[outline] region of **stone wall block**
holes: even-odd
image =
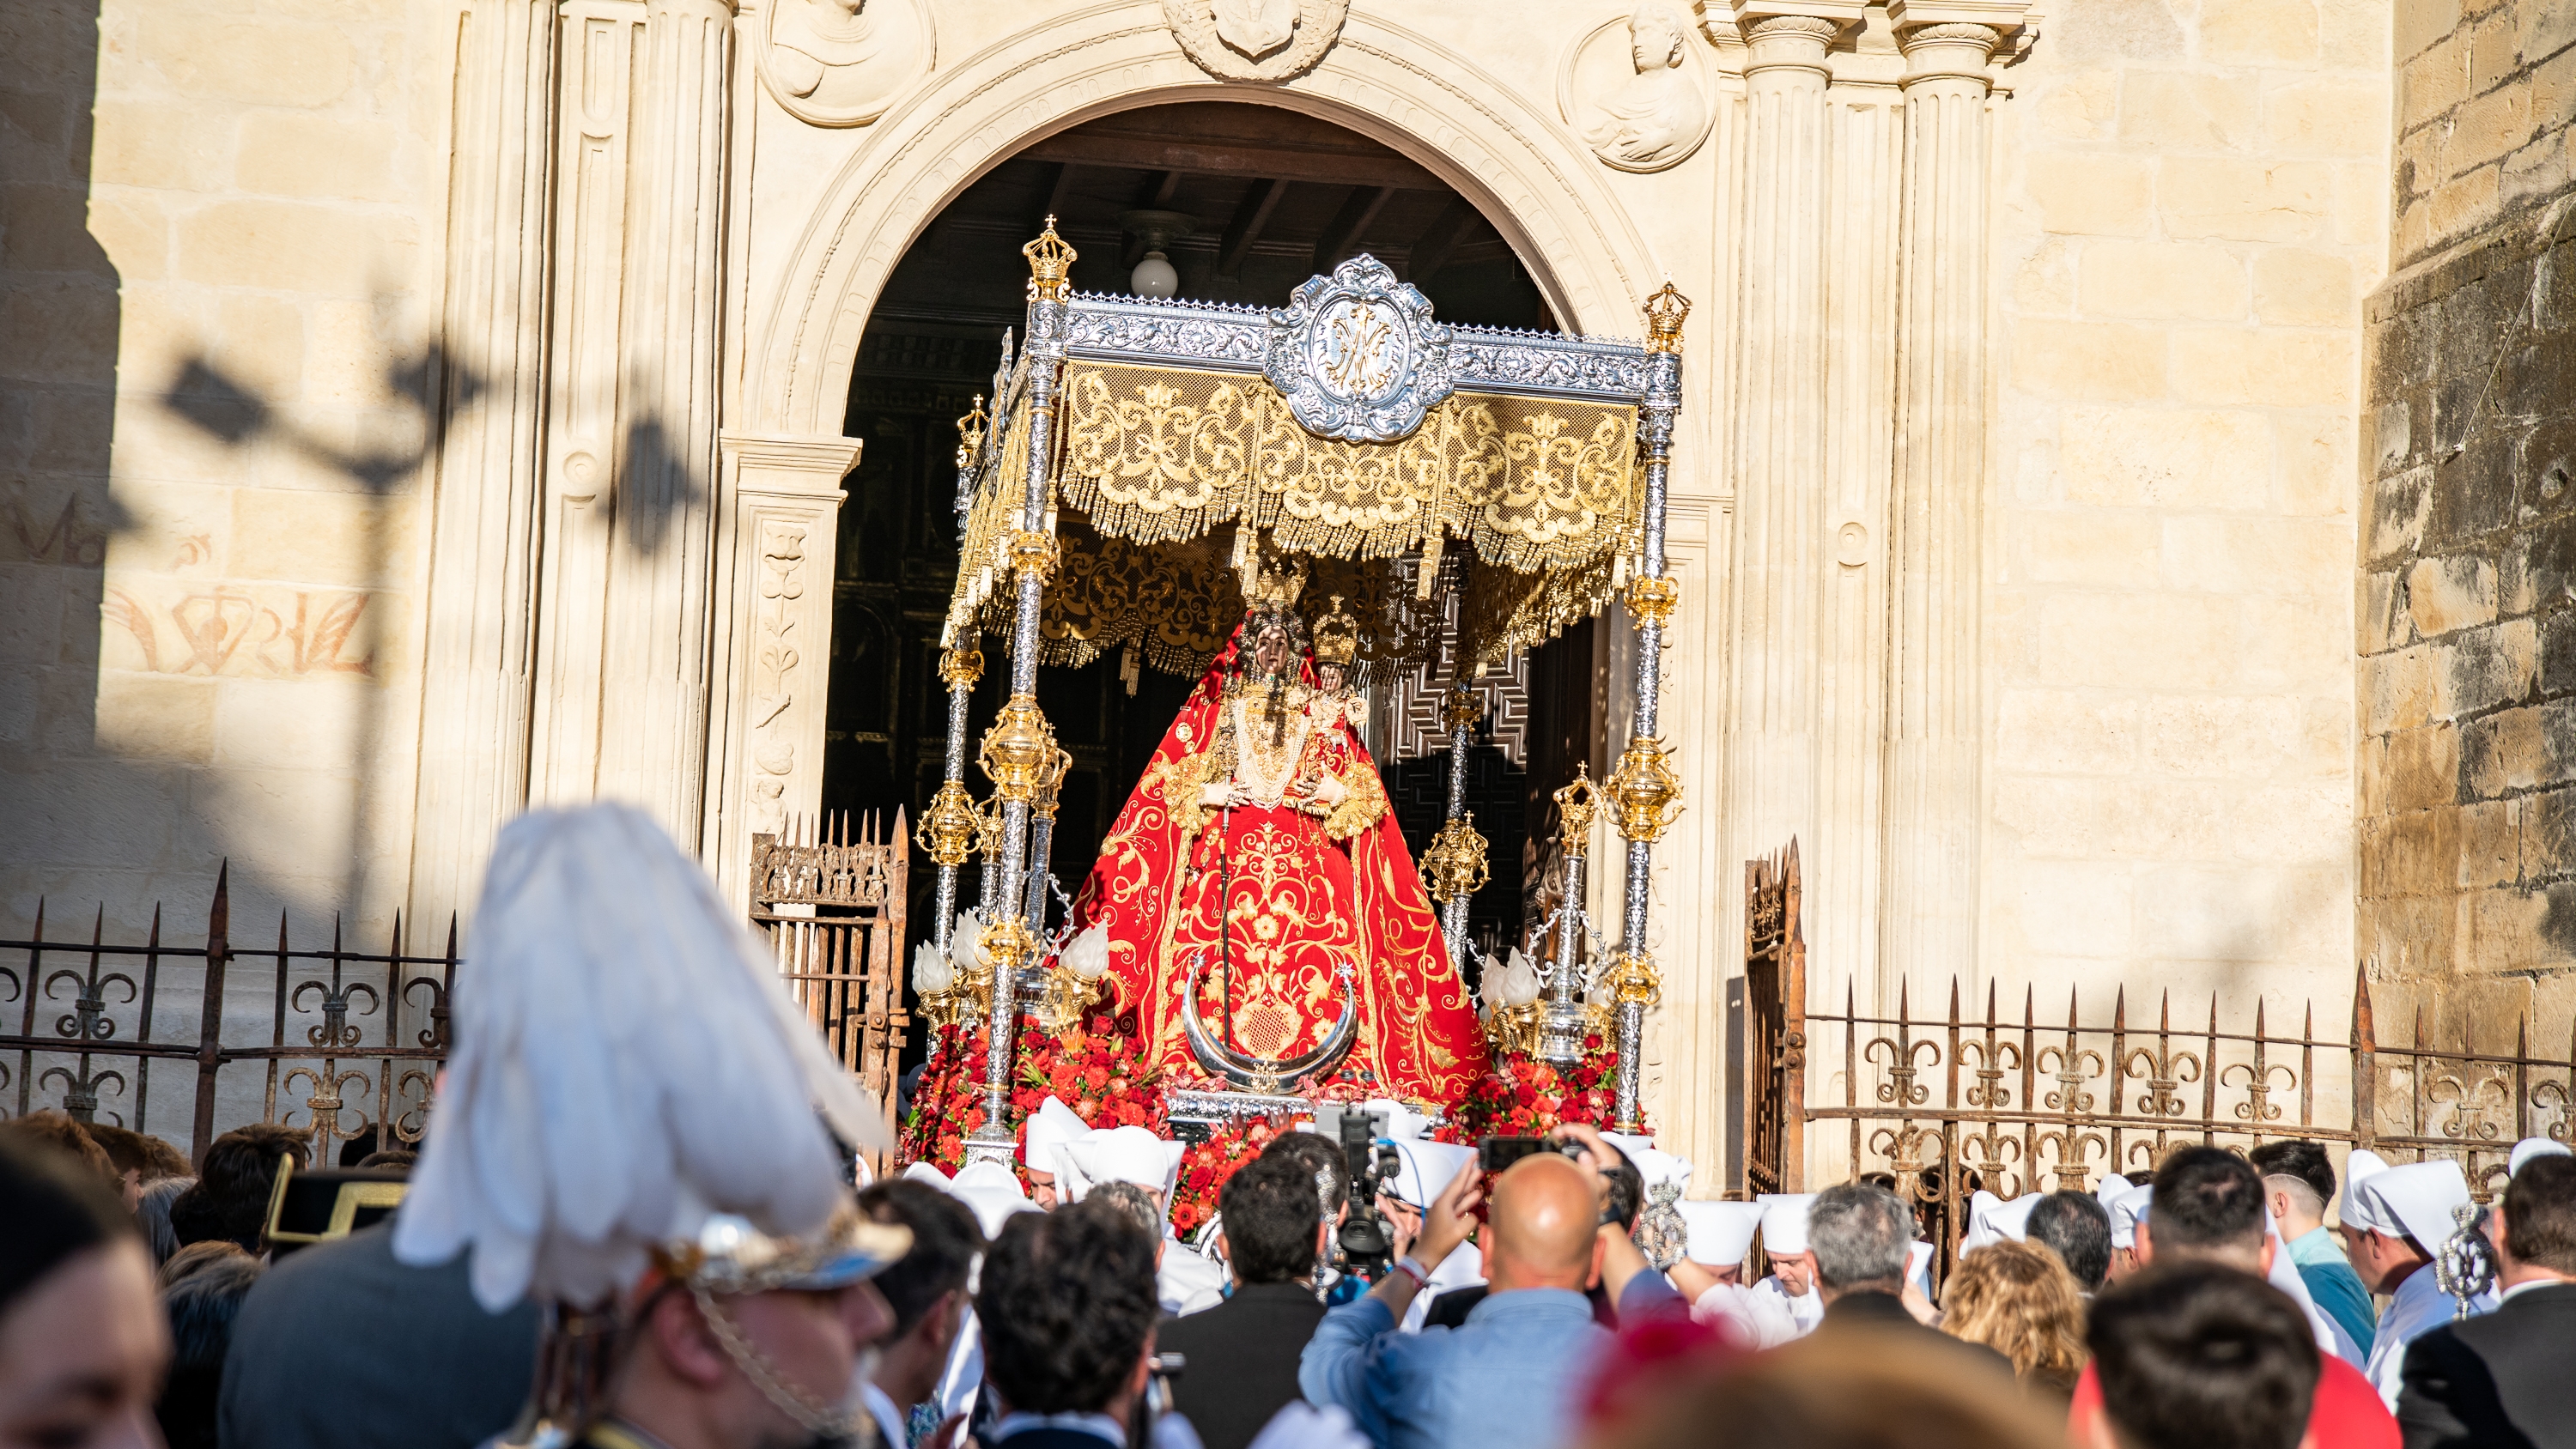
[[[2085,244],[2080,262],[2078,303],[2091,315],[2148,319],[2238,320],[2246,316],[2248,293],[2246,266],[2234,253],[2221,246],[2104,240]]]
[[[2522,700],[2530,694],[2535,672],[2538,630],[2534,619],[2520,618],[2468,631],[2440,648],[2441,667],[2436,676],[2435,713],[2454,720]]]
[[[2491,736],[2500,726],[2497,722],[2535,713],[2529,710],[2506,712],[2462,729],[2443,721],[2388,736],[2378,763],[2384,794],[2372,811],[2420,809],[2453,804],[2459,799],[2465,733],[2482,731]],[[2524,722],[2532,740],[2538,741],[2538,723],[2535,717]]]
[[[2576,366],[2548,370],[2533,368],[2530,373],[2549,373],[2555,405],[2548,410],[2555,413],[2518,434],[2510,467],[2517,507],[2523,518],[2576,515],[2576,412],[2567,411],[2566,399],[2576,395]],[[2564,342],[2547,350],[2576,365],[2576,344]]]
[[[2542,711],[2534,706],[2505,711],[2466,723],[2459,728],[2454,774],[2468,787],[2462,798],[2496,798],[2510,791],[2532,788],[2550,777],[2545,751]],[[2401,806],[2434,804],[2429,776],[2438,762],[2429,743],[2409,751],[2407,743],[2428,730],[2392,737],[2388,767],[2400,773],[2391,785],[2391,800]]]
[[[2060,482],[2068,501],[2114,507],[2211,511],[2261,508],[2269,501],[2259,471],[2270,450],[2269,428],[2259,415],[2229,410],[2070,409],[2059,454]]]
[[[2120,137],[2151,149],[2173,148],[2196,151],[2244,149],[2256,131],[2259,95],[2234,76],[2180,72],[2132,71],[2123,79],[2119,123]]]
[[[2352,313],[2352,268],[2349,261],[2338,255],[2297,248],[2273,248],[2259,254],[2254,264],[2254,300],[2257,319],[2265,323],[2304,326],[2335,326],[2349,323]]]
[[[2175,394],[2187,401],[2265,407],[2350,407],[2353,345],[2347,336],[2330,332],[2302,330],[2207,328],[2175,332],[2171,341]]]
[[[2548,881],[2576,874],[2576,787],[2547,789],[2523,798],[2524,811],[2520,845],[2521,877],[2527,881]]]
[[[2545,895],[2508,888],[2481,891],[2461,898],[2466,921],[2458,946],[2458,969],[2475,972],[2496,972],[2534,963],[2546,954],[2541,925],[2549,906]]]
[[[2038,773],[2086,773],[2125,774],[2134,768],[2138,747],[2140,705],[2132,698],[2085,691],[2015,690],[2006,692],[1999,705],[1997,751],[2001,757],[2014,761],[2017,769]]]
[[[2538,61],[2576,44],[2576,9],[2564,5],[2543,3],[2516,5],[2511,12],[2518,28],[2514,46],[2519,56],[2528,61]]]
[[[2539,686],[2544,695],[2557,695],[2576,689],[2576,611],[2561,610],[2541,622],[2537,673]]]
[[[2318,8],[2313,0],[2205,0],[2199,11],[2202,60],[2222,64],[2313,66],[2319,57]]]
[[[2164,158],[2158,172],[2157,205],[2169,235],[2182,238],[2210,238],[2265,242],[2297,242],[2319,238],[2331,198],[2331,177],[2324,163],[2175,155]]]
[[[2355,653],[2366,656],[2405,646],[2412,637],[2412,622],[2399,606],[2401,575],[2396,569],[2361,573],[2356,578],[2355,613]]]
[[[2472,804],[2458,812],[2460,840],[2454,884],[2464,889],[2515,884],[2521,877],[2520,843],[2524,809],[2521,798]]]
[[[2435,43],[2449,37],[2460,23],[2462,7],[2458,0],[2409,0],[2395,7],[2392,52],[2394,60],[2404,62]]]
[[[2033,155],[2026,161],[2025,191],[2041,208],[2045,230],[2056,233],[2134,237],[2148,235],[2154,216],[2154,174],[2144,158],[2087,153]]]
[[[2484,558],[2463,557],[2419,559],[2406,573],[2406,610],[2415,623],[2415,632],[2428,639],[2493,621],[2496,616],[2496,568]]]
[[[2382,735],[2421,727],[2433,718],[2436,694],[2433,676],[2434,646],[2421,645],[2365,658],[2358,665],[2362,696],[2362,727],[2365,734]]]
[[[2567,183],[2570,171],[2566,132],[2562,130],[2545,133],[2537,139],[2508,153],[2503,160],[2499,188],[2500,207],[2509,210],[2524,202],[2558,193]]]
[[[2474,167],[2500,160],[2529,140],[2531,91],[2528,82],[2515,82],[2464,103],[2449,119],[2444,129],[2441,163],[2444,177],[2455,176]]]

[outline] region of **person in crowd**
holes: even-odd
[[[2411,1343],[2404,1365],[2397,1415],[2407,1449],[2470,1449],[2474,1446],[2511,1445],[2543,1449],[2576,1449],[2576,1310],[2576,1157],[2553,1154],[2533,1157],[2515,1172],[2489,1220],[2502,1292],[2496,1311],[2433,1328]]]
[[[1871,1329],[1907,1343],[1917,1352],[1926,1344],[1941,1345],[1955,1363],[1971,1374],[1993,1373],[1998,1380],[2010,1374],[2011,1364],[2001,1353],[1982,1343],[1951,1337],[1925,1325],[1903,1300],[1915,1224],[1911,1213],[1892,1191],[1867,1183],[1845,1183],[1818,1192],[1806,1212],[1808,1249],[1823,1310],[1817,1334]]]
[[[307,1133],[275,1123],[256,1123],[219,1135],[206,1149],[197,1182],[173,1200],[169,1212],[176,1240],[182,1245],[217,1238],[233,1241],[253,1255],[264,1251],[266,1218],[280,1159],[291,1156],[299,1172],[311,1164],[311,1150]]]
[[[2054,1252],[2073,1278],[2080,1296],[2087,1299],[2101,1290],[2109,1274],[2113,1250],[2109,1212],[2094,1195],[2072,1190],[2050,1193],[2033,1206],[2026,1222],[2027,1240],[2044,1246]]]
[[[1984,1376],[1959,1374],[1948,1356],[1916,1353],[1913,1335],[1860,1329],[1812,1336],[1770,1352],[1698,1354],[1643,1388],[1628,1412],[1601,1426],[1587,1442],[1595,1449],[1979,1449],[2065,1449],[2061,1427],[2014,1393],[1998,1393]]]
[[[0,1123],[0,1138],[42,1145],[80,1162],[120,1197],[130,1211],[136,1200],[125,1192],[125,1184],[112,1158],[77,1119],[58,1109],[40,1109]]]
[[[223,1375],[219,1413],[224,1449],[329,1449],[360,1442],[372,1449],[468,1449],[509,1426],[530,1394],[540,1310],[530,1302],[493,1315],[474,1302],[465,1255],[437,1268],[415,1268],[397,1261],[393,1252],[394,1223],[386,1221],[290,1254],[251,1288],[233,1328],[234,1352]],[[328,1397],[313,1393],[316,1382],[336,1386]]]
[[[172,1287],[199,1272],[220,1264],[251,1257],[237,1244],[225,1239],[212,1239],[177,1250],[156,1271],[156,1287],[165,1293]]]
[[[1496,1179],[1484,1231],[1489,1293],[1461,1326],[1403,1334],[1397,1325],[1437,1265],[1466,1240],[1484,1193],[1477,1163],[1467,1162],[1428,1207],[1410,1250],[1368,1294],[1328,1312],[1303,1353],[1298,1380],[1307,1401],[1342,1408],[1378,1449],[1536,1449],[1572,1441],[1577,1393],[1588,1361],[1609,1339],[1583,1294],[1598,1281],[1628,1324],[1661,1313],[1687,1317],[1680,1295],[1646,1264],[1634,1241],[1611,1220],[1608,1167],[1618,1161],[1609,1145],[1589,1126],[1564,1125],[1554,1135],[1581,1147],[1578,1157],[1549,1152],[1525,1157]]]
[[[144,1184],[134,1209],[137,1224],[156,1263],[165,1263],[181,1248],[170,1218],[170,1207],[195,1181],[194,1176],[158,1179]]]
[[[1348,1163],[1341,1145],[1313,1132],[1291,1131],[1278,1134],[1264,1150],[1263,1157],[1276,1155],[1300,1164],[1313,1185],[1324,1220],[1326,1249],[1317,1259],[1315,1285],[1326,1306],[1338,1306],[1353,1300],[1368,1289],[1369,1284],[1346,1276],[1332,1266],[1333,1244],[1348,1211]]]
[[[1054,1096],[1048,1096],[1028,1115],[1021,1129],[1021,1154],[1031,1199],[1040,1210],[1052,1211],[1062,1200],[1058,1190],[1056,1149],[1086,1138],[1091,1130],[1069,1106]]]
[[[1155,1238],[1107,1201],[1083,1201],[1047,1213],[1015,1215],[1006,1222],[985,1255],[975,1304],[983,1329],[986,1379],[1001,1402],[989,1443],[1027,1449],[1123,1449],[1156,1354]]]
[[[1799,1336],[1813,1332],[1821,1322],[1825,1304],[1818,1287],[1809,1231],[1809,1214],[1818,1194],[1761,1195],[1760,1238],[1770,1272],[1754,1285],[1753,1292],[1762,1301],[1757,1310],[1771,1318],[1786,1316]]]
[[[2353,1266],[2367,1289],[2390,1300],[2375,1324],[2365,1371],[2391,1413],[2397,1404],[2407,1347],[2423,1335],[2454,1320],[2462,1305],[2442,1288],[2430,1260],[2458,1228],[2457,1212],[2472,1202],[2465,1177],[2456,1161],[2437,1159],[2368,1171],[2351,1171],[2342,1226]],[[2495,1306],[2491,1296],[2482,1294],[2466,1306],[2470,1312],[2484,1312]]]
[[[2094,1301],[2087,1334],[2103,1408],[2072,1441],[2090,1449],[2295,1449],[2304,1442],[2326,1449],[2353,1443],[2317,1432],[2310,1420],[2324,1361],[2302,1310],[2285,1294],[2250,1274],[2203,1258],[2173,1257],[2150,1264]],[[2168,1204],[2160,1193],[2156,1212],[2161,1218]]]
[[[0,1292],[0,1445],[76,1449],[151,1449],[158,1444],[151,1407],[171,1352],[167,1325],[155,1299],[150,1260],[127,1213],[94,1163],[51,1147],[37,1133],[0,1131]]]
[[[935,1399],[969,1307],[969,1281],[986,1240],[973,1211],[954,1195],[920,1182],[899,1179],[874,1183],[858,1192],[858,1208],[875,1222],[903,1226],[911,1232],[911,1246],[903,1257],[874,1280],[893,1317],[888,1339],[862,1392],[882,1436],[882,1449],[904,1449],[912,1409]]]
[[[418,1163],[417,1152],[397,1148],[372,1152],[361,1158],[355,1165],[358,1170],[407,1172]]]
[[[1219,1192],[1221,1231],[1217,1246],[1231,1268],[1236,1288],[1223,1304],[1207,1312],[1165,1323],[1156,1335],[1161,1351],[1184,1355],[1185,1368],[1173,1385],[1176,1404],[1209,1449],[1245,1449],[1279,1409],[1299,1399],[1299,1356],[1326,1312],[1309,1286],[1322,1245],[1322,1218],[1311,1174],[1289,1156],[1263,1156],[1237,1170]]]
[[[2274,1243],[2264,1228],[2263,1184],[2250,1163],[2226,1149],[2195,1145],[2171,1149],[2163,1159],[2152,1185],[2152,1212],[2135,1220],[2141,1274],[2156,1264],[2201,1263],[2259,1280],[2273,1269]],[[2359,1370],[2332,1354],[2322,1354],[2307,1419],[2315,1426],[2318,1446],[2350,1446],[2354,1449],[2396,1449],[2397,1431],[2376,1389]],[[2070,1409],[2070,1431],[2079,1445],[2094,1431],[2104,1403],[2097,1362],[2079,1378]],[[2290,1305],[2310,1327],[2311,1346],[2317,1343],[2318,1327],[2293,1300]],[[2096,1301],[2097,1306],[2129,1281],[2124,1277]]]
[[[1166,1234],[1162,1207],[1155,1194],[1129,1181],[1109,1181],[1091,1185],[1085,1197],[1098,1197],[1123,1209],[1146,1231],[1156,1235],[1157,1287],[1158,1301],[1165,1315],[1175,1317],[1207,1311],[1223,1301],[1223,1267]]]
[[[1632,1233],[1643,1206],[1643,1176],[1618,1148],[1604,1140],[1601,1149],[1609,1159],[1602,1172],[1607,1204],[1604,1212],[1625,1232]],[[1418,1327],[1457,1327],[1463,1325],[1468,1316],[1490,1291],[1490,1283],[1475,1283],[1440,1293],[1431,1301]],[[1619,1322],[1614,1300],[1598,1281],[1586,1291],[1596,1323],[1615,1332]]]
[[[122,1182],[123,1198],[130,1209],[138,1205],[144,1188],[154,1181],[192,1176],[192,1169],[186,1157],[162,1139],[111,1124],[93,1122],[81,1124],[82,1130],[106,1153]]]
[[[2372,1345],[2374,1314],[2369,1295],[2345,1255],[2342,1244],[2324,1222],[2327,1205],[2334,1200],[2338,1182],[2322,1143],[2305,1139],[2288,1139],[2256,1146],[2247,1156],[2262,1177],[2268,1206],[2288,1253],[2312,1299],[2343,1328],[2366,1356]]]
[[[194,1244],[173,1260],[160,1296],[171,1334],[173,1357],[154,1412],[168,1449],[217,1449],[219,1395],[234,1324],[243,1302],[262,1272],[264,1264],[228,1241]],[[209,1249],[192,1261],[182,1260]]]
[[[2074,1277],[2054,1253],[2036,1242],[2007,1240],[1980,1248],[1962,1258],[1944,1286],[1942,1332],[1989,1347],[2007,1357],[2026,1392],[2051,1396],[2061,1408],[2068,1402],[2085,1361],[2083,1300]]]

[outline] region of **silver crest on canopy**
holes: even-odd
[[[1309,433],[1351,442],[1391,442],[1409,436],[1420,427],[1427,412],[1449,396],[1456,382],[1449,357],[1451,329],[1433,320],[1431,303],[1418,288],[1399,280],[1386,265],[1363,253],[1297,287],[1287,308],[1271,311],[1263,374],[1286,399],[1292,415]]]

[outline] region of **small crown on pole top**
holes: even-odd
[[[1050,213],[1039,236],[1021,248],[1031,267],[1030,297],[1061,301],[1067,296],[1069,269],[1079,254],[1056,233],[1054,216]]]
[[[974,467],[979,460],[988,416],[984,406],[984,394],[977,393],[971,411],[957,420],[960,441],[956,456],[956,464],[961,470]]]
[[[1668,279],[1660,290],[1649,298],[1644,307],[1648,328],[1647,350],[1651,352],[1680,353],[1683,323],[1692,305]]]

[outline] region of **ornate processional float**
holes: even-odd
[[[1653,847],[1678,804],[1678,781],[1658,732],[1659,652],[1678,592],[1665,570],[1665,504],[1686,302],[1668,282],[1645,306],[1646,343],[1438,324],[1424,294],[1363,254],[1305,282],[1281,310],[1076,293],[1067,284],[1074,253],[1049,221],[1033,243],[1025,334],[959,429],[961,569],[944,629],[940,675],[949,692],[945,774],[917,833],[938,868],[935,937],[917,950],[913,981],[935,1030],[903,1149],[914,1160],[1011,1159],[1029,1105],[1053,1094],[1099,1125],[1277,1121],[1323,1098],[1395,1097],[1457,1128],[1515,1123],[1512,1072],[1537,1070],[1568,1116],[1637,1132],[1640,1029],[1661,988],[1645,943]],[[1600,612],[1617,596],[1638,632],[1632,737],[1609,779],[1559,789],[1565,866],[1549,964],[1488,961],[1480,1021],[1463,983],[1468,898],[1486,878],[1486,844],[1462,806],[1477,673]],[[1131,686],[1141,667],[1198,679],[1077,892],[1066,898],[1049,875],[1056,791],[1069,764],[1035,695],[1038,665],[1084,665],[1118,651]],[[1447,663],[1448,817],[1415,871],[1366,748],[1356,688]],[[1604,807],[1627,845],[1616,944],[1602,940],[1583,909],[1587,832]],[[983,636],[1004,641],[1009,697],[976,752],[993,794],[979,807],[966,786],[968,698],[984,672]],[[961,911],[960,868],[981,855],[979,900]]]

